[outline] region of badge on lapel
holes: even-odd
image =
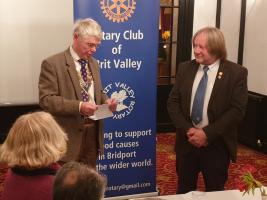
[[[223,72],[219,72],[218,75],[218,79],[221,79],[223,75]]]

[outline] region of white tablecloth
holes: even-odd
[[[249,195],[247,194],[243,196],[242,197],[243,193],[242,193],[238,190],[227,190],[223,191],[211,192],[207,192],[198,200],[261,200],[260,192],[257,190],[256,190],[254,195],[250,194]],[[189,193],[178,195],[171,195],[154,197],[140,198],[137,199],[140,200],[193,200],[192,193],[193,192],[189,192]]]

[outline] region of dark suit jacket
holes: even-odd
[[[79,111],[79,104],[82,100],[81,89],[77,72],[74,62],[69,49],[46,59],[42,62],[39,80],[39,103],[42,108],[53,115],[57,121],[63,128],[67,132],[69,140],[68,141],[66,156],[62,159],[65,161],[73,160],[77,158],[80,149],[81,141],[84,129],[82,117]],[[94,58],[87,60],[92,73],[95,88],[94,89],[96,105],[102,104],[106,100],[107,96],[102,93],[102,88],[98,63]],[[98,146],[103,153],[103,128],[102,121],[98,121],[97,125],[98,137]]]
[[[203,128],[203,129],[207,136],[209,145],[214,145],[223,141],[229,151],[232,161],[236,161],[237,147],[237,129],[245,113],[248,95],[247,86],[247,69],[237,64],[227,61],[221,61],[218,71],[222,73],[221,78],[218,78],[218,73],[217,75],[208,105],[207,114],[208,112],[209,125]],[[198,70],[199,64],[198,65],[195,60],[180,64],[178,70],[175,83],[170,93],[167,105],[169,114],[177,130],[176,139],[176,150],[178,155],[187,153],[193,146],[188,141],[186,134],[187,130],[193,126],[190,116],[190,108],[192,88],[195,76]]]

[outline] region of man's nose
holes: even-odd
[[[193,49],[194,53],[199,53],[200,52],[200,48],[198,47],[194,47]]]
[[[91,46],[91,51],[94,52],[96,52],[97,48],[96,46],[92,47]]]

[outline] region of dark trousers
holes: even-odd
[[[83,163],[92,167],[92,168],[96,168],[96,163],[98,156],[98,135],[96,125],[97,124],[93,123],[86,126],[83,134],[82,143],[80,149],[80,151],[77,161]]]
[[[197,148],[194,147],[190,152],[184,155],[180,155],[176,157],[176,168],[178,176],[178,186],[177,193],[179,194],[186,193],[192,191],[197,190],[197,183],[199,172],[201,172],[203,176],[206,189],[206,191],[217,191],[224,190],[224,186],[227,180],[228,176],[228,171],[230,160],[228,151],[223,143],[219,143],[217,144],[211,145],[207,147]]]

